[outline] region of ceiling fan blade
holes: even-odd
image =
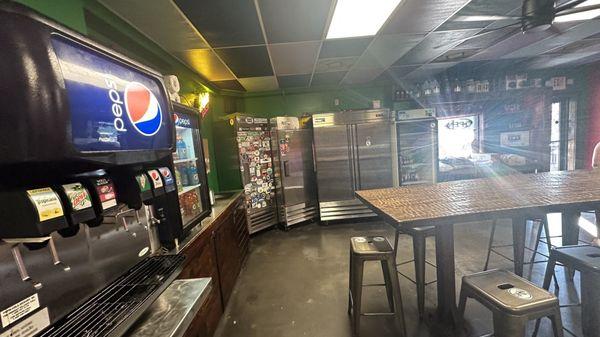
[[[557,7],[555,9],[555,13],[558,13],[565,10],[570,9],[583,3],[588,0],[574,0]]]
[[[596,4],[596,5],[583,6],[574,8],[566,9],[557,12],[555,16],[562,16],[567,15],[584,12],[592,10],[595,10],[600,9],[600,4]]]
[[[494,15],[461,15],[456,17],[451,21],[460,22],[471,22],[486,21],[509,20],[518,20],[522,17],[516,16]]]
[[[488,30],[482,33],[478,34],[468,37],[451,41],[447,43],[440,45],[434,47],[433,49],[437,49],[448,46],[453,45],[457,43],[461,43],[490,34],[495,32],[509,27],[513,27],[519,25],[520,27],[521,23],[519,22],[503,26]]]

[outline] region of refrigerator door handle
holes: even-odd
[[[360,165],[359,144],[358,140],[357,125],[352,125],[352,126],[354,130],[353,132],[354,144],[353,148],[355,152],[355,161],[356,165],[355,166],[356,186],[355,190],[360,190],[362,186],[360,172],[361,174]]]
[[[289,173],[289,160],[288,162],[287,160],[283,162],[283,167],[284,175],[285,177],[289,177],[290,176]]]
[[[352,188],[354,192],[356,190],[355,171],[354,149],[351,125],[346,125],[347,134],[346,132],[347,140],[347,146],[349,165],[350,176],[352,181]]]

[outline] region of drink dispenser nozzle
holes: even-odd
[[[34,288],[38,289],[42,287],[41,283],[32,280],[28,273],[19,247],[22,244],[31,249],[38,249],[46,246],[49,250],[54,265],[59,266],[67,273],[71,268],[60,260],[53,238],[50,234],[55,231],[62,230],[69,227],[65,214],[65,210],[59,196],[52,188],[47,187],[24,191],[20,190],[0,192],[0,218],[4,224],[0,226],[0,239],[11,245],[12,254],[22,280],[33,284]]]

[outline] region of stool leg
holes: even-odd
[[[353,282],[352,305],[352,314],[353,332],[355,336],[359,335],[361,312],[362,293],[364,261],[360,260],[353,268]]]
[[[398,274],[396,271],[396,262],[389,257],[386,261],[388,267],[388,271],[392,271],[389,274],[393,292],[395,318],[396,326],[402,337],[407,337],[406,328],[404,317],[402,302],[400,285],[399,284]]]
[[[548,254],[548,256],[550,256],[552,247],[551,240],[551,236],[547,219],[547,215],[546,217],[542,218],[542,223],[544,227],[544,230],[546,239],[546,243]],[[553,267],[553,276],[555,287],[555,294],[559,294],[558,293],[560,289],[556,275],[556,271]]]
[[[494,219],[492,225],[490,237],[488,245],[487,254],[486,260],[485,263],[483,270],[484,271],[488,270],[488,267],[491,253],[492,247],[494,241],[494,237],[497,223],[497,219]]]
[[[394,249],[394,258],[397,259],[398,247],[399,242],[400,230],[396,228],[395,232]]]
[[[461,289],[459,299],[459,304],[458,309],[460,317],[460,318],[461,323],[464,319],[464,316],[466,308],[467,294],[467,292],[464,287],[461,287]]]
[[[597,231],[597,234],[595,240],[593,240],[593,244],[598,245],[600,244],[599,240],[600,236],[600,210],[596,208],[595,213],[595,223]]]
[[[525,337],[525,333],[527,321],[527,319],[523,317],[502,314],[500,313],[494,313],[493,315],[494,337]]]
[[[352,305],[353,287],[354,289],[353,282],[353,266],[352,268],[353,263],[353,259],[352,248],[350,250],[349,272],[348,295],[348,315],[351,315],[352,309]]]
[[[425,290],[425,269],[426,247],[426,239],[424,235],[416,235],[412,237],[413,243],[414,262],[415,268],[415,276],[417,291],[417,296],[419,317],[422,321],[424,314]]]
[[[554,337],[563,337],[563,329],[561,315],[560,309],[561,308],[557,307],[554,314],[550,316],[549,317],[552,323]]]
[[[380,260],[386,289],[387,296],[390,312],[395,312],[394,308],[393,289],[391,281],[391,273],[396,271],[390,270],[386,261],[384,260]]]
[[[530,264],[529,273],[531,279],[531,276],[535,260],[536,255],[538,254],[537,250],[538,250],[542,232],[543,228],[543,224],[541,220],[538,224],[538,228],[536,236],[535,243],[533,250],[532,256],[529,262]],[[532,220],[532,227],[538,221]]]
[[[549,290],[550,284],[554,275],[554,271],[556,263],[556,259],[551,252],[546,268],[545,277],[544,275],[543,289],[548,290]]]

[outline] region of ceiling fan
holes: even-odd
[[[457,22],[473,22],[498,21],[511,20],[516,22],[486,30],[483,32],[463,39],[451,41],[451,44],[460,43],[492,33],[496,31],[512,27],[516,29],[508,34],[514,34],[515,31],[520,30],[523,32],[534,31],[542,31],[548,29],[553,29],[552,24],[564,17],[575,14],[588,12],[600,10],[600,0],[570,0],[561,4],[557,4],[555,0],[523,0],[521,16],[492,15],[458,15],[451,20]],[[445,44],[435,47],[435,49],[449,45]],[[595,16],[600,15],[598,12]]]
[[[472,15],[458,16],[452,21],[486,21],[509,20],[519,20],[513,25],[520,25],[522,31],[540,30],[544,30],[550,27],[555,20],[560,20],[561,17],[578,13],[582,13],[600,9],[600,1],[596,0],[571,0],[561,4],[557,4],[555,0],[524,0],[522,6],[522,14],[518,16],[490,15]]]

